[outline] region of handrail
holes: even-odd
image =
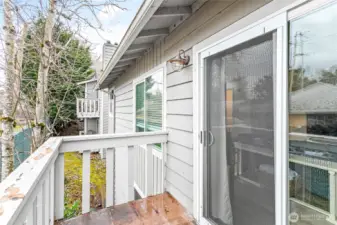
[[[12,173],[0,184],[0,224],[4,225],[31,224],[33,220],[40,224],[53,224],[54,218],[59,219],[63,219],[64,203],[64,153],[83,151],[82,194],[82,214],[90,211],[90,151],[99,148],[106,148],[106,201],[107,206],[111,206],[115,204],[113,189],[114,180],[112,180],[115,166],[115,161],[123,164],[123,184],[125,188],[123,189],[125,198],[133,198],[134,170],[134,148],[129,148],[138,145],[146,145],[149,150],[153,144],[160,143],[165,144],[167,142],[168,132],[164,131],[159,132],[137,133],[75,136],[50,138]],[[146,185],[147,194],[153,194],[147,190],[152,190],[153,182],[151,173],[146,175],[147,187]],[[152,151],[148,151],[149,166],[152,166]],[[114,156],[115,149],[121,152],[118,155]],[[129,178],[125,180],[125,173]],[[147,168],[147,172],[151,171]]]
[[[158,131],[154,132],[130,133],[117,134],[89,135],[77,136],[73,136],[63,137],[63,141],[60,149],[60,153],[68,152],[72,152],[75,148],[77,152],[80,151],[100,148],[111,148],[116,147],[131,146],[145,144],[154,144],[158,143],[167,142],[167,138],[168,132],[166,131]]]
[[[62,138],[50,138],[28,158],[14,171],[3,181],[0,184],[0,198],[2,199],[0,202],[0,211],[2,214],[0,217],[0,224],[6,225],[17,224],[23,224],[25,220],[25,216],[28,213],[29,207],[23,207],[27,204],[32,204],[34,200],[32,197],[38,191],[38,187],[42,177],[43,177],[44,173],[48,171],[50,165],[53,165],[58,155],[58,149],[62,141]]]

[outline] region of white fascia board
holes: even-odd
[[[98,82],[98,85],[101,85],[105,79],[106,79],[110,72],[122,57],[126,51],[137,37],[147,23],[153,15],[161,5],[164,0],[144,0],[144,1],[138,12],[130,25],[121,42],[113,56],[110,60]]]
[[[97,79],[93,79],[95,80],[88,80],[76,83],[78,84],[76,85],[80,85],[92,82],[97,82]]]

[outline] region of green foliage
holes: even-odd
[[[74,203],[69,205],[67,202],[65,202],[64,217],[66,219],[72,218],[80,214],[80,201],[78,200],[77,199]]]
[[[82,155],[78,153],[65,153],[65,212],[64,210],[65,216],[69,214],[69,218],[80,215],[81,211],[82,187]],[[105,202],[106,171],[105,166],[105,161],[100,159],[99,154],[91,154],[90,183],[90,188],[91,186],[90,195],[91,207],[96,208],[100,208]]]
[[[48,85],[47,96],[48,104],[46,108],[48,116],[48,122],[54,125],[53,129],[57,133],[64,124],[76,119],[76,97],[83,97],[83,87],[76,84],[79,82],[88,79],[94,72],[90,67],[92,63],[89,47],[80,41],[75,34],[60,23],[58,23],[54,28],[53,42],[52,46],[49,42],[51,53],[51,60],[48,78]],[[22,89],[25,95],[28,99],[32,108],[35,108],[36,93],[38,70],[40,62],[41,50],[44,44],[39,41],[43,40],[44,18],[40,18],[30,27],[26,39],[26,43],[30,43],[26,47],[24,52]]]
[[[288,80],[289,82],[289,90],[291,90],[293,92],[299,90],[317,82],[317,80],[308,78],[303,74],[305,74],[305,70],[301,68],[297,68],[299,69],[290,69],[288,74],[289,78]],[[292,78],[292,87],[290,87],[291,80]]]

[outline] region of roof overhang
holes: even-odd
[[[96,82],[97,82],[97,79],[88,79],[90,80],[81,81],[83,82],[78,82],[77,85],[82,85],[87,83]]]
[[[144,1],[135,17],[129,27],[117,49],[113,56],[110,60],[98,82],[99,88],[102,89],[106,88],[118,78],[118,77],[123,75],[129,67],[130,67],[135,63],[137,59],[144,55],[145,52],[150,49],[157,40],[166,36],[170,33],[170,27],[174,24],[180,21],[182,17],[186,18],[192,14],[192,4],[198,0],[144,0]]]

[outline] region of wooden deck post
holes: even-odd
[[[113,148],[108,148],[106,151],[106,207],[108,207],[113,206],[114,202],[114,178],[114,172],[115,168],[114,161],[115,163],[114,157],[114,153],[115,149]]]

